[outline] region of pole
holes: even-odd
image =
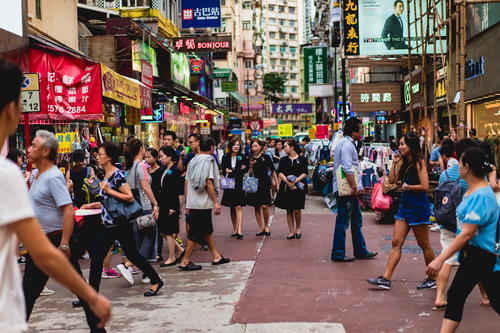
[[[346,91],[346,62],[345,55],[343,58],[342,56],[341,69],[342,93],[342,109],[343,121],[345,122],[347,118],[346,106],[347,102]]]
[[[334,107],[336,110],[337,106],[338,97],[337,80],[337,49],[338,48],[334,47],[334,78],[333,82],[334,86]],[[338,123],[338,118],[337,121]],[[336,113],[337,115],[337,112]]]

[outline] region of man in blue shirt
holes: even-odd
[[[443,141],[445,137],[443,132],[439,132],[437,138],[437,146],[431,151],[429,163],[430,167],[435,171],[439,171],[440,169],[440,158],[441,156],[440,151]]]
[[[359,191],[362,190],[361,178],[359,174],[359,165],[358,154],[354,140],[360,140],[361,136],[361,121],[355,117],[347,119],[344,126],[344,136],[337,146],[334,152],[334,171],[342,167],[352,191],[350,196],[338,196],[338,184],[335,176],[333,180],[333,191],[336,195],[338,212],[334,232],[334,236],[331,256],[331,260],[338,262],[351,262],[357,259],[367,259],[375,257],[377,253],[368,251],[361,229],[362,225],[362,215],[358,199]],[[354,253],[355,258],[345,256],[345,241],[346,231],[349,226],[349,218],[351,221],[351,229]],[[357,172],[357,177],[354,176]]]

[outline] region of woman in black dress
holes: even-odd
[[[231,236],[241,240],[243,238],[242,231],[243,211],[242,207],[246,205],[245,200],[245,193],[242,189],[244,174],[249,170],[248,160],[241,152],[242,142],[239,137],[235,137],[230,140],[228,147],[229,152],[225,154],[222,159],[221,169],[224,176],[226,177],[235,179],[235,189],[225,189],[221,203],[223,206],[230,207],[231,218],[233,226],[233,232]]]
[[[180,208],[179,195],[182,184],[181,173],[177,166],[177,153],[172,147],[164,146],[160,150],[159,155],[160,161],[164,167],[160,182],[161,188],[159,206],[160,204],[159,223],[159,230],[161,234],[165,239],[167,244],[169,257],[160,267],[174,266],[178,260],[183,256],[184,250],[176,241],[174,235],[179,234],[179,224]]]
[[[300,210],[304,209],[305,199],[305,195],[307,191],[307,182],[305,181],[308,171],[308,163],[305,157],[298,154],[300,148],[295,140],[291,139],[285,142],[284,147],[287,156],[281,158],[278,169],[279,177],[281,181],[280,189],[275,203],[276,206],[287,211],[287,220],[289,228],[289,234],[286,239],[301,239],[301,232],[300,228],[302,215]]]
[[[270,236],[269,226],[269,207],[271,204],[271,195],[272,179],[274,179],[277,185],[277,177],[272,160],[268,155],[263,154],[264,143],[258,139],[254,139],[251,143],[251,149],[253,154],[250,160],[250,169],[249,174],[258,179],[258,189],[256,193],[247,193],[247,204],[254,207],[256,218],[260,231],[255,235],[260,236]]]
[[[145,160],[149,167],[148,171],[151,178],[151,189],[158,203],[160,201],[161,179],[164,169],[164,168],[158,164],[158,160],[159,152],[154,148],[147,148],[145,155]],[[157,261],[162,260],[163,238],[159,232],[157,232]]]

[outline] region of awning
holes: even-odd
[[[228,94],[241,104],[246,104],[246,101],[244,97],[240,94],[237,92],[231,92]]]
[[[213,77],[216,78],[231,78],[232,70],[227,68],[214,68],[213,71]]]

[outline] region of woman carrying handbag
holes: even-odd
[[[307,184],[306,179],[308,172],[308,164],[307,159],[303,156],[299,156],[299,146],[295,140],[291,139],[285,142],[284,147],[287,156],[281,158],[278,169],[279,178],[281,181],[280,188],[275,203],[276,207],[287,210],[287,220],[289,228],[289,232],[287,239],[301,239],[301,220],[302,216],[301,211],[304,207],[305,203],[305,197],[307,190]]]
[[[118,169],[115,165],[118,161],[122,153],[119,147],[115,143],[107,142],[100,146],[97,158],[97,163],[105,172],[105,180],[100,183],[101,191],[103,199],[99,202],[83,205],[80,209],[97,209],[102,208],[102,214],[103,226],[95,236],[96,240],[94,246],[89,250],[91,258],[91,265],[89,282],[98,292],[100,283],[104,259],[115,240],[119,241],[129,260],[141,270],[150,280],[151,288],[143,295],[147,297],[156,295],[164,284],[160,277],[147,260],[139,254],[135,241],[133,233],[132,221],[119,216],[116,212],[116,206],[131,206],[135,200],[131,190],[122,171]],[[130,269],[125,264],[121,264],[117,267],[122,275],[132,285],[134,281]],[[114,202],[114,206],[110,203]]]
[[[270,236],[269,223],[269,216],[270,218],[269,207],[272,202],[271,195],[272,179],[274,179],[277,185],[277,177],[273,163],[271,159],[268,155],[263,154],[264,143],[258,139],[253,139],[251,143],[251,150],[253,155],[250,159],[250,166],[249,175],[258,181],[258,185],[257,190],[253,193],[247,191],[247,204],[254,207],[257,222],[260,230],[256,235],[261,236],[265,235]],[[271,176],[268,175],[270,171]]]
[[[221,186],[224,191],[221,203],[222,205],[230,208],[231,217],[233,228],[233,232],[231,237],[235,237],[240,240],[243,239],[242,229],[243,213],[243,207],[246,205],[245,200],[245,193],[243,190],[243,176],[249,171],[248,160],[241,152],[242,142],[239,137],[235,137],[230,140],[228,147],[229,152],[223,155],[221,167],[223,176],[221,180]]]

